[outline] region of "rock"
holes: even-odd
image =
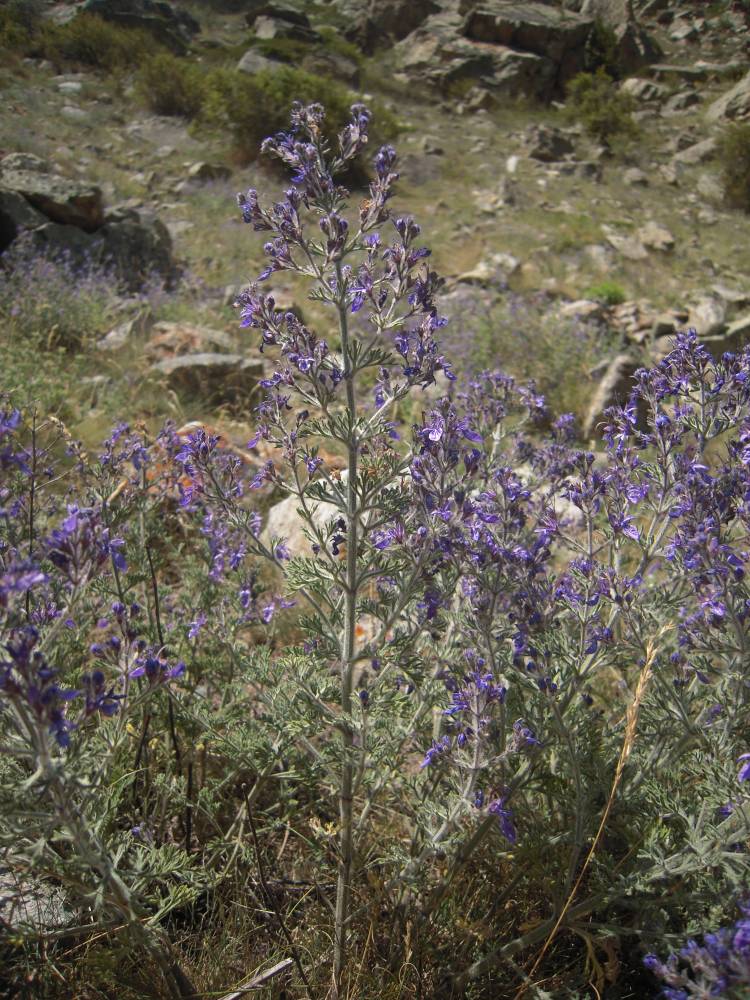
[[[304,533],[305,523],[298,513],[300,502],[297,497],[290,495],[269,509],[260,540],[269,546],[274,538],[283,538],[291,556],[312,556],[311,545]],[[325,532],[329,521],[336,520],[342,516],[338,507],[330,503],[307,500],[312,513],[313,522],[320,531]],[[346,480],[346,469],[341,474],[342,479]]]
[[[696,185],[696,191],[709,202],[713,202],[719,204],[723,202],[724,198],[724,190],[722,184],[716,176],[704,173],[699,176]]]
[[[750,314],[749,314],[729,324],[725,331],[725,337],[734,345],[731,349],[735,351],[742,348],[750,339]]]
[[[343,54],[325,49],[320,48],[307,54],[302,61],[302,68],[308,72],[323,76],[327,76],[342,80],[352,86],[358,86],[360,77],[360,68],[357,62]]]
[[[707,138],[684,149],[673,158],[674,162],[680,164],[690,166],[705,162],[713,158],[716,154],[718,144],[716,140],[712,138]]]
[[[194,222],[187,220],[168,220],[165,224],[171,238],[174,239],[194,228]],[[190,187],[184,183],[176,185],[175,190],[185,190]]]
[[[582,426],[583,438],[589,438],[595,433],[598,425],[604,421],[604,413],[607,408],[614,405],[622,405],[628,400],[633,388],[633,376],[640,366],[630,354],[618,354],[609,364],[601,380],[595,390]]]
[[[640,228],[637,232],[637,237],[644,246],[650,249],[662,251],[669,251],[674,248],[675,240],[674,236],[667,228],[650,220],[646,225]]]
[[[484,0],[475,7],[467,10],[462,29],[464,36],[472,41],[504,46],[519,51],[529,52],[552,61],[555,67],[555,88],[561,90],[569,79],[584,68],[586,43],[593,25],[593,19],[538,2],[519,3],[502,0]]]
[[[36,228],[48,221],[46,217],[36,210],[18,193],[0,187],[0,253],[4,252],[23,230]]]
[[[179,55],[183,55],[194,36],[200,32],[200,25],[192,16],[177,5],[158,0],[88,0],[78,7],[78,13],[94,14],[102,19],[133,28],[138,28],[149,32],[161,43]]]
[[[608,243],[624,257],[629,260],[636,261],[647,259],[648,254],[646,248],[636,237],[619,234],[608,226],[602,226],[602,230],[606,238]]]
[[[460,110],[457,109],[457,113],[461,114],[491,110],[497,106],[498,102],[496,97],[489,89],[479,86],[474,86],[469,91],[460,106]]]
[[[662,115],[669,117],[672,115],[680,114],[699,104],[701,99],[697,92],[693,90],[686,90],[671,96],[664,104],[662,110]]]
[[[721,97],[710,105],[706,113],[707,120],[714,122],[729,120],[743,120],[750,117],[750,72],[748,72],[737,84]]]
[[[634,167],[624,171],[623,178],[624,183],[629,186],[649,186],[649,180],[648,176],[643,170]]]
[[[631,0],[584,0],[581,9],[582,13],[592,17],[612,30],[616,47],[618,66],[621,73],[630,73],[661,58],[663,54],[659,45],[646,31],[635,17]]]
[[[581,5],[581,11],[611,27],[617,27],[633,19],[634,15],[632,0],[585,0]]]
[[[250,359],[240,355],[216,353],[197,353],[168,358],[154,364],[151,369],[152,373],[165,379],[168,386],[175,391],[193,397],[198,396],[209,400],[215,405],[238,402],[246,399],[256,391],[259,381],[263,376],[263,362],[258,359]]]
[[[263,16],[288,22],[302,27],[309,28],[310,24],[309,18],[303,11],[292,5],[279,0],[246,0],[245,6],[251,8],[245,12],[245,21],[248,26],[253,27],[259,16]]]
[[[668,92],[665,87],[650,80],[636,77],[631,77],[623,82],[620,87],[621,92],[630,96],[637,101],[645,103],[653,102],[664,99]]]
[[[418,29],[394,47],[395,67],[406,80],[444,90],[463,81],[474,81],[495,96],[513,97],[524,96],[546,100],[552,95],[555,86],[556,68],[551,60],[533,53],[517,51],[499,46],[471,42],[459,34],[460,22],[454,24],[448,16],[436,15],[431,17]]]
[[[682,43],[686,42],[697,41],[700,36],[700,32],[696,24],[691,21],[680,20],[674,24],[670,32],[670,38],[673,42]]]
[[[520,261],[512,255],[507,253],[496,253],[489,258],[481,261],[475,268],[459,275],[455,281],[464,284],[471,284],[483,286],[494,285],[504,285],[509,277],[516,273],[521,265]]]
[[[133,341],[142,337],[149,332],[153,324],[153,317],[150,308],[140,311],[136,316],[117,325],[98,341],[96,346],[100,350],[107,352],[118,350],[126,346],[131,345]]]
[[[672,0],[645,0],[641,0],[640,5],[640,16],[646,18],[654,17],[664,12],[669,10]]]
[[[674,335],[678,329],[677,321],[672,313],[662,313],[657,316],[653,323],[651,332],[652,338],[657,339],[661,337]]]
[[[567,319],[571,319],[593,321],[600,321],[604,318],[606,311],[606,307],[600,302],[587,299],[582,299],[563,304],[558,310],[560,317]]]
[[[689,308],[688,326],[695,329],[698,336],[702,338],[715,336],[721,334],[725,329],[726,305],[719,297],[705,297],[700,299]]]
[[[151,338],[145,350],[146,355],[155,360],[165,360],[186,355],[202,353],[211,348],[231,352],[236,347],[233,338],[223,331],[187,323],[162,321],[150,326]]]
[[[347,39],[355,43],[366,53],[372,53],[377,46],[391,43],[404,39],[424,23],[429,16],[440,12],[440,5],[434,0],[366,0],[357,6],[357,11],[348,18],[349,23],[344,29],[344,34]]]
[[[659,174],[666,183],[672,186],[678,186],[678,179],[681,172],[681,165],[672,164],[664,164],[659,167]]]
[[[65,906],[65,895],[59,886],[52,885],[27,873],[17,874],[4,865],[0,870],[0,922],[6,931],[16,928],[29,927],[37,934],[61,929],[71,922],[73,916]]]
[[[655,317],[655,311],[650,301],[645,299],[629,300],[611,308],[609,317],[611,326],[625,336],[630,342],[642,343],[650,333]]]
[[[555,168],[562,174],[566,176],[573,176],[592,181],[599,182],[602,180],[603,174],[602,164],[595,161],[587,160],[585,161],[572,161],[556,163]]]
[[[135,291],[154,280],[171,285],[176,275],[176,269],[172,256],[172,241],[166,226],[158,219],[142,219],[134,212],[134,217],[109,221],[94,235],[98,245],[96,256],[101,263],[112,268],[117,281],[129,291]]]
[[[17,152],[13,153],[9,153],[0,159],[0,174],[4,171],[11,172],[19,171],[26,172],[36,172],[44,174],[54,173],[50,163],[44,160],[39,157],[29,153]]]
[[[230,168],[223,164],[210,163],[201,161],[193,164],[188,168],[187,175],[189,179],[204,182],[226,180],[230,178],[232,172]]]
[[[423,137],[420,144],[421,151],[424,155],[433,156],[440,156],[444,155],[444,149],[434,137],[429,135]]]
[[[713,293],[731,306],[737,306],[742,307],[750,304],[750,290],[747,291],[735,288],[731,288],[725,285],[718,283],[712,286]]]
[[[566,155],[572,153],[574,149],[572,142],[557,128],[544,125],[531,125],[524,134],[527,155],[531,158],[545,162],[552,162],[560,160]]]
[[[112,279],[125,290],[135,292],[155,280],[170,287],[176,276],[176,270],[172,257],[172,241],[166,228],[159,220],[141,221],[136,212],[125,218],[114,216],[94,233],[88,233],[76,227],[49,223],[33,230],[29,236],[38,252],[44,252],[52,257],[67,256],[78,266],[96,266],[110,271]]]
[[[59,92],[67,96],[80,94],[83,88],[82,82],[66,80],[57,84],[57,88]]]
[[[256,17],[253,26],[256,37],[264,40],[285,39],[309,43],[315,43],[321,41],[321,36],[311,28],[303,24],[291,22],[282,18],[263,15]]]
[[[265,57],[255,49],[248,49],[237,64],[236,69],[238,71],[250,74],[254,74],[265,71],[276,71],[284,66],[282,62]]]
[[[88,118],[88,114],[82,109],[78,107],[70,105],[64,105],[60,112],[61,116],[71,121],[78,123],[85,122]]]
[[[30,169],[19,169],[15,166],[18,161],[12,154],[0,160],[0,185],[21,195],[33,206],[49,219],[60,224],[76,226],[90,232],[102,225],[104,213],[102,193],[100,188],[81,181],[68,179],[56,174],[42,171],[38,165]]]
[[[719,80],[732,77],[746,69],[746,63],[728,61],[721,63],[710,63],[702,61],[686,64],[677,65],[657,63],[650,67],[650,74],[657,79],[680,79],[690,83],[703,82],[713,78]]]

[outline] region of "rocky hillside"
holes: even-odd
[[[516,3],[509,0],[269,0],[211,0],[172,4],[150,0],[90,0],[40,5],[33,31],[0,36],[10,55],[0,73],[4,111],[0,128],[0,247],[7,263],[23,242],[25,255],[64,252],[74,264],[108,268],[110,307],[87,356],[101,378],[117,381],[125,370],[164,391],[191,419],[232,400],[250,367],[230,308],[236,289],[255,274],[261,255],[258,239],[240,224],[234,205],[235,191],[253,186],[271,195],[280,179],[230,140],[243,124],[193,110],[184,92],[178,114],[155,113],[163,80],[144,74],[155,58],[169,59],[210,111],[220,91],[256,83],[265,100],[286,100],[295,87],[319,90],[324,100],[363,93],[384,111],[384,139],[397,132],[402,178],[398,206],[419,218],[439,269],[448,279],[444,301],[453,322],[447,341],[465,368],[478,360],[538,378],[556,405],[577,410],[586,436],[593,435],[603,406],[626,391],[634,368],[662,353],[673,330],[692,325],[717,353],[737,346],[750,337],[750,254],[746,250],[747,216],[724,200],[722,142],[728,126],[750,118],[750,4],[728,0],[580,0]],[[70,34],[84,35],[94,16],[123,34],[127,54],[107,67],[81,45],[71,53]],[[606,72],[596,119],[588,105],[570,98],[581,73]],[[275,281],[276,296],[303,309],[308,319],[323,321],[297,284]],[[84,422],[106,405],[100,393],[81,402],[75,417]],[[157,413],[160,404],[136,393],[145,417]],[[230,372],[229,396],[220,390]]]

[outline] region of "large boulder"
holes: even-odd
[[[486,0],[466,12],[462,29],[464,36],[472,41],[504,46],[520,51],[534,54],[552,62],[555,67],[556,86],[560,89],[572,76],[584,69],[586,44],[593,26],[591,18],[539,2],[519,3],[506,0]]]
[[[582,6],[582,13],[590,16],[613,32],[617,48],[617,59],[620,71],[624,73],[631,73],[646,65],[656,62],[662,57],[663,51],[655,40],[645,31],[636,18],[633,8],[632,0],[586,0]]]
[[[531,158],[544,162],[554,162],[559,161],[574,151],[573,143],[560,129],[546,125],[531,125],[524,134],[527,155]]]
[[[9,154],[0,161],[0,186],[15,192],[50,220],[63,225],[71,225],[90,232],[100,227],[104,220],[104,207],[101,189],[89,183],[64,177],[50,171],[44,162],[25,154]]]
[[[366,0],[356,5],[348,24],[344,30],[345,38],[354,42],[365,52],[371,52],[378,46],[403,39],[421,25],[429,16],[440,12],[440,7],[436,0]]]
[[[246,401],[256,390],[264,371],[262,360],[249,358],[240,355],[208,352],[182,355],[161,360],[152,366],[152,373],[165,381],[170,388],[191,398],[198,396],[217,405]]]
[[[308,26],[282,18],[262,15],[255,18],[253,25],[254,32],[259,39],[266,40],[284,39],[309,43],[315,43],[321,41],[321,36]]]
[[[245,6],[245,20],[249,27],[254,27],[257,18],[266,17],[309,28],[310,24],[309,18],[300,7],[278,0],[250,0]]]
[[[236,66],[236,71],[252,74],[256,74],[268,70],[274,72],[283,67],[284,64],[276,60],[273,60],[263,55],[256,49],[252,48],[245,52]]]
[[[78,9],[79,13],[93,14],[105,20],[131,28],[138,28],[146,31],[177,54],[184,54],[193,37],[200,31],[200,24],[186,11],[181,9],[181,5],[164,2],[164,0],[86,0]]]
[[[136,212],[114,214],[94,233],[88,233],[73,226],[48,223],[31,231],[30,238],[37,251],[55,258],[63,257],[81,268],[94,266],[107,270],[115,283],[125,291],[134,292],[155,281],[170,286],[178,274],[172,256],[172,242],[168,230],[158,219],[142,220]]]
[[[584,439],[591,437],[605,420],[604,414],[608,407],[626,403],[633,389],[633,377],[639,366],[635,359],[630,354],[620,354],[613,358],[609,363],[600,382],[594,391],[582,428]]]
[[[750,118],[750,72],[748,72],[736,85],[710,105],[705,115],[709,121],[742,120]]]
[[[23,196],[14,191],[0,187],[0,253],[4,252],[22,231],[39,227],[49,221],[42,214],[33,208]]]
[[[405,75],[416,82],[443,89],[456,82],[475,81],[494,94],[511,97],[525,96],[546,100],[553,94],[556,80],[556,67],[553,61],[541,55],[517,50],[496,44],[471,41],[461,34],[461,19],[447,14],[439,14],[431,17],[418,29],[396,45],[397,68]]]

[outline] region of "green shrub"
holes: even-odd
[[[252,36],[249,40],[249,45],[265,57],[287,63],[299,63],[312,49],[311,44],[297,39],[287,38],[278,38],[262,39]]]
[[[729,206],[750,212],[750,124],[736,124],[728,127],[723,134],[719,147],[719,154],[722,165],[722,177],[725,199]]]
[[[619,79],[621,72],[621,63],[617,38],[613,29],[598,18],[594,23],[586,42],[584,54],[585,68],[587,72],[594,73],[601,69],[614,79]]]
[[[32,48],[34,39],[40,29],[40,9],[37,0],[10,0],[0,10],[0,48],[17,55],[27,55]]]
[[[199,66],[187,60],[179,58],[168,52],[159,52],[144,62],[137,75],[136,88],[138,96],[155,114],[193,118],[199,113],[204,103],[206,84],[206,77]]]
[[[586,298],[601,302],[609,306],[613,306],[618,305],[626,301],[627,296],[625,291],[622,286],[615,282],[610,280],[605,280],[588,288],[584,293]]]
[[[144,31],[111,24],[94,15],[80,14],[64,25],[45,24],[41,31],[39,42],[40,54],[57,65],[72,63],[110,71],[138,65],[145,59],[159,52],[161,48],[151,35]]]
[[[287,123],[289,105],[296,100],[306,103],[316,102],[325,105],[327,110],[326,125],[331,140],[349,119],[349,108],[356,98],[345,86],[333,80],[287,66],[251,75],[226,69],[214,71],[207,77],[203,113],[204,121],[225,128],[232,137],[235,153],[240,161],[249,162],[256,157],[259,144],[264,138],[284,128]],[[370,131],[373,145],[393,136],[399,131],[395,117],[374,101],[374,128]]]
[[[582,73],[573,78],[568,85],[567,92],[569,107],[569,114],[583,126],[587,132],[606,145],[615,137],[629,138],[636,134],[636,127],[632,117],[634,102],[631,96],[621,92],[612,78],[601,68],[594,73]]]

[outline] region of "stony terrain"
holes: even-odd
[[[316,46],[310,66],[386,103],[399,120],[402,181],[399,204],[420,219],[438,270],[449,279],[443,304],[454,320],[448,342],[468,355],[542,380],[550,354],[576,345],[572,385],[553,401],[577,412],[589,437],[605,404],[625,391],[634,368],[661,353],[674,329],[691,325],[719,352],[742,343],[750,331],[750,254],[746,249],[747,217],[724,206],[716,142],[727,123],[750,117],[749,29],[743,4],[655,0],[589,0],[520,4],[499,0],[337,0],[316,4],[252,0],[170,5],[91,0],[83,4],[47,4],[44,16],[65,22],[84,8],[129,25],[156,23],[162,39],[201,67],[223,59],[247,73],[282,65],[241,40],[286,39]],[[33,246],[111,262],[119,289],[110,331],[90,353],[90,363],[104,387],[128,369],[167,393],[185,419],[204,418],[256,377],[261,365],[238,343],[231,305],[236,289],[255,275],[262,242],[240,223],[232,198],[249,185],[271,194],[280,179],[264,164],[236,165],[220,132],[194,128],[178,117],[156,117],[138,104],[131,77],[71,71],[60,73],[47,61],[26,58],[2,70],[3,111],[0,138],[0,248],[7,248],[21,229],[30,229]],[[566,114],[565,86],[584,66],[594,20],[607,24],[617,40],[623,90],[635,100],[638,134],[609,150]],[[361,49],[360,65],[319,43],[331,25]],[[77,408],[77,423],[97,427],[107,393],[98,393]],[[280,301],[300,299],[300,289],[292,281],[273,284]],[[146,418],[160,410],[137,392]],[[307,317],[322,322],[312,305],[300,301]]]

